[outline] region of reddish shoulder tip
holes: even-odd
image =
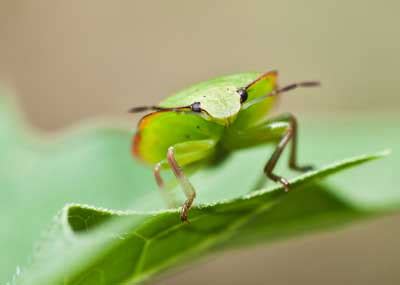
[[[132,155],[138,158],[140,158],[139,148],[141,139],[141,136],[139,130],[134,136],[132,146]]]
[[[273,70],[268,72],[264,75],[267,77],[268,76],[274,77],[278,77],[279,73],[277,70]]]
[[[262,77],[266,78],[270,78],[273,82],[275,85],[277,81],[277,79],[279,74],[278,71],[274,70],[269,72],[268,72]]]

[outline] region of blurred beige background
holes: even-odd
[[[162,97],[190,84],[217,75],[252,70],[280,69],[282,83],[302,79],[321,79],[324,85],[323,91],[306,97],[294,95],[284,99],[285,109],[321,113],[336,111],[378,111],[397,110],[400,87],[398,83],[400,41],[398,36],[400,3],[397,1],[171,1],[32,1],[1,0],[0,5],[0,73],[3,80],[16,89],[24,109],[34,124],[46,128],[56,128],[99,114],[122,115],[132,105],[155,103]]]
[[[55,130],[95,116],[118,116],[128,121],[126,110],[133,105],[152,104],[174,91],[198,81],[223,74],[257,70],[279,69],[282,83],[305,79],[321,79],[324,88],[306,95],[304,90],[283,99],[280,108],[309,116],[339,116],[351,114],[374,113],[380,115],[395,114],[399,111],[400,95],[399,72],[400,68],[399,1],[261,1],[114,1],[0,0],[0,81],[17,91],[19,101],[30,122],[37,127],[49,130]],[[280,243],[270,248],[260,248],[231,253],[168,278],[158,284],[400,284],[398,268],[400,257],[392,250],[398,248],[398,236],[393,234],[392,228],[398,228],[400,217],[390,217],[333,233],[318,235]]]

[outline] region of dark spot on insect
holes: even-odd
[[[248,95],[246,89],[242,88],[240,89],[237,90],[237,91],[240,97],[240,102],[242,103],[246,101],[248,97]]]
[[[201,111],[201,109],[200,102],[195,102],[190,106],[192,111],[195,112],[196,112],[200,113]]]
[[[199,129],[200,129],[200,126],[197,125],[196,128]]]
[[[192,137],[190,135],[186,134],[185,137],[186,139],[190,139]]]

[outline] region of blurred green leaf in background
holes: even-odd
[[[10,281],[18,266],[22,271],[14,280],[16,284],[120,284],[137,282],[148,278],[172,265],[182,264],[209,251],[251,245],[343,223],[397,209],[400,205],[400,195],[395,180],[395,168],[400,160],[396,150],[390,157],[338,175],[322,184],[316,179],[349,166],[371,159],[376,156],[359,157],[294,179],[296,191],[286,195],[268,181],[265,189],[248,194],[259,182],[263,165],[271,150],[265,147],[237,153],[220,167],[201,171],[192,178],[199,194],[197,204],[205,205],[191,212],[191,225],[180,224],[176,210],[164,210],[150,170],[136,163],[130,155],[131,132],[111,127],[82,126],[51,139],[40,138],[25,126],[8,96],[0,99],[0,175],[2,232],[0,236],[1,255],[0,260],[0,283]],[[354,119],[336,118],[328,122],[305,119],[301,121],[300,151],[301,161],[314,163],[320,166],[339,159],[399,145],[400,141],[396,121],[389,118],[378,121],[362,118]],[[285,165],[281,162],[281,171],[286,172]],[[293,173],[285,172],[286,175],[293,177]],[[119,210],[101,210],[107,208]]]

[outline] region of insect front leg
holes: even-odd
[[[167,157],[168,162],[172,170],[179,182],[183,190],[186,197],[186,201],[184,203],[182,207],[181,214],[180,216],[182,221],[187,221],[188,219],[188,214],[191,207],[196,196],[196,192],[194,188],[178,163],[175,157],[175,149],[172,145],[168,150]]]
[[[165,161],[161,161],[154,169],[154,174],[158,185],[162,188],[164,187],[164,183],[160,175],[161,168],[170,168],[173,172],[179,183],[186,197],[186,201],[183,204],[180,217],[182,221],[188,221],[188,214],[196,196],[196,192],[182,168],[184,167],[188,170],[197,163],[204,161],[211,157],[214,153],[215,149],[216,141],[212,139],[205,139],[207,140],[190,141],[179,143],[168,148]]]

